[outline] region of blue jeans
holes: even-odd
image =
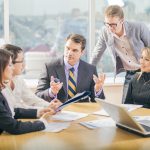
[[[125,80],[123,90],[122,103],[124,103],[127,93],[130,81],[131,81],[136,73],[137,72],[141,71],[140,70],[136,70],[134,71],[126,71]]]

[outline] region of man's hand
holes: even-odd
[[[102,87],[104,83],[106,75],[105,77],[105,74],[99,74],[98,77],[95,75],[93,75],[93,79],[95,83],[95,92],[98,92]]]
[[[52,94],[57,95],[59,91],[62,87],[63,83],[59,81],[57,82],[55,82],[55,79],[52,75],[51,77],[50,86]]]
[[[51,101],[49,106],[47,107],[54,109],[54,112],[61,104],[62,106],[62,102],[59,101],[61,100],[55,99]]]
[[[47,112],[45,113],[41,116],[39,120],[43,122],[45,126],[46,129],[48,127],[48,123],[50,118],[52,115],[52,113],[51,112]]]

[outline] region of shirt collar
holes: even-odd
[[[65,69],[68,70],[72,68],[73,67],[75,70],[76,72],[78,70],[79,62],[81,61],[78,61],[74,66],[71,66],[64,58]]]

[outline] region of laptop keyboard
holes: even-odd
[[[150,132],[150,127],[146,126],[142,124],[139,124],[148,132]]]

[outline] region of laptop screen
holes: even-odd
[[[143,132],[144,130],[130,115],[125,108],[121,107],[121,106],[109,103],[110,102],[103,101],[99,99],[95,100],[102,105],[102,106],[110,116],[116,123],[117,124],[122,125],[126,127],[133,128],[131,129],[137,130]]]

